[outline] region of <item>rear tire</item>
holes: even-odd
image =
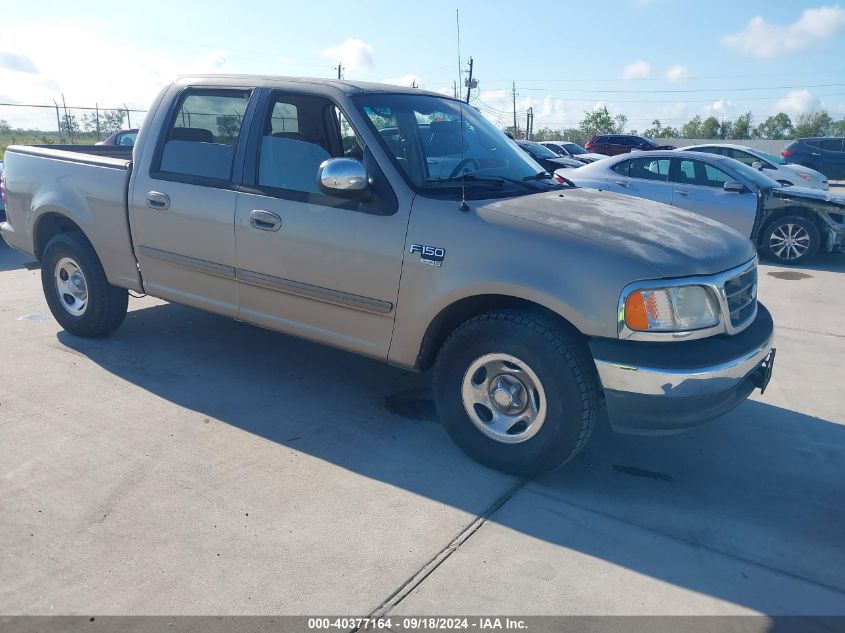
[[[109,284],[98,256],[83,234],[76,232],[58,234],[51,239],[44,250],[41,269],[42,286],[50,311],[63,328],[72,334],[83,337],[95,337],[108,334],[122,324],[128,309],[128,290]]]
[[[435,403],[442,423],[455,443],[472,458],[489,467],[521,476],[530,476],[562,466],[580,452],[587,443],[593,428],[600,399],[597,375],[593,361],[577,336],[549,318],[522,310],[500,310],[476,316],[458,327],[445,342],[436,359],[433,381]]]
[[[761,233],[760,242],[761,249],[770,257],[778,263],[785,265],[800,265],[812,259],[819,250],[821,243],[821,235],[819,229],[812,220],[801,216],[784,216],[775,219],[767,225]]]

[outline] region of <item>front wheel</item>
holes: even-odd
[[[83,337],[93,337],[105,335],[118,327],[126,316],[128,305],[128,290],[109,284],[99,258],[88,240],[81,233],[62,233],[51,239],[44,250],[41,269],[42,285],[45,297],[52,314],[63,328],[72,334]]]
[[[444,427],[458,446],[472,458],[487,466],[521,476],[529,476],[561,466],[578,454],[587,443],[594,425],[599,397],[598,381],[593,362],[581,341],[559,324],[543,316],[521,310],[500,310],[477,316],[458,327],[447,340],[437,357],[433,380],[435,404]]]
[[[809,219],[801,216],[785,216],[776,219],[767,225],[762,234],[760,240],[762,249],[778,263],[790,265],[802,264],[814,257],[820,247],[821,239],[819,228]]]

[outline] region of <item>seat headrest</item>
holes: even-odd
[[[210,130],[202,128],[176,127],[172,129],[170,140],[175,140],[212,143],[214,142],[214,136]]]

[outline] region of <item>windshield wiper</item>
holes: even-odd
[[[497,177],[476,176],[472,174],[466,174],[466,175],[443,178],[430,178],[426,180],[426,183],[451,183],[455,182],[486,183],[502,186],[508,179]]]
[[[542,171],[530,176],[525,177],[521,180],[525,181],[538,180],[553,179],[554,175],[547,171]]]

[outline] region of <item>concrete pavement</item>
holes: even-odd
[[[442,431],[425,399],[426,377],[154,299],[132,299],[126,324],[109,339],[77,340],[58,329],[42,298],[37,272],[24,269],[25,259],[2,245],[0,249],[0,326],[4,334],[0,386],[0,614],[334,614],[405,613],[622,614],[845,614],[845,450],[841,360],[845,355],[845,256],[824,256],[810,269],[761,268],[760,296],[774,314],[778,328],[778,360],[769,390],[720,420],[682,435],[652,438],[619,436],[602,429],[584,455],[562,470],[526,483],[484,468],[463,457]]]

